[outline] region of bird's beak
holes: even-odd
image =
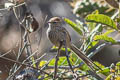
[[[47,24],[50,23],[52,23],[48,21]]]

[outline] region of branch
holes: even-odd
[[[40,71],[44,73],[49,75],[50,74],[40,69],[34,67],[28,64],[22,63],[9,58],[3,57],[0,56],[0,58],[4,59],[5,60],[10,61],[15,63],[26,67],[27,65],[27,67],[31,67],[32,68]]]
[[[79,68],[85,63],[81,63],[78,65],[72,66],[73,69],[78,68]],[[70,67],[68,66],[60,66],[57,68],[62,69],[70,69]],[[45,68],[49,69],[53,69],[55,67],[53,66],[48,66]]]

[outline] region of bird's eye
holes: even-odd
[[[53,24],[56,24],[58,22],[53,22]]]

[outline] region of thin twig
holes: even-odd
[[[1,57],[2,57],[10,53],[12,51],[10,50],[5,53],[1,55],[0,56]]]
[[[29,57],[25,59],[26,61],[32,57],[36,54],[37,54],[38,50],[36,50],[36,51],[32,53]],[[31,63],[33,61],[30,61],[26,63]]]
[[[16,61],[19,61],[19,59],[23,52],[26,46],[26,45],[25,43],[22,49],[20,47],[18,54]],[[13,72],[14,74],[17,70],[17,64],[15,63],[12,68],[13,69],[10,69],[15,71]]]
[[[0,11],[8,10],[12,7],[16,7],[14,8],[19,7],[26,4],[25,2],[22,3],[17,5],[11,6],[7,8],[1,8]]]
[[[16,11],[16,7],[13,7],[13,11],[16,18],[18,22],[25,30],[29,31],[27,27],[26,29],[26,26],[23,25],[24,20],[25,22],[24,18],[21,22],[20,19],[19,19]]]
[[[99,80],[105,80],[99,76],[94,72],[92,71],[88,71],[89,74]]]
[[[78,80],[81,78],[83,78],[89,75],[90,74],[86,74],[86,75],[79,76],[75,79]]]
[[[47,62],[42,68],[41,66],[41,70],[43,70],[48,67],[48,65],[53,58],[52,58],[48,61]]]
[[[46,56],[46,54],[45,52],[42,56],[35,60],[34,64],[35,62],[35,64],[39,62],[42,58]],[[32,63],[32,65],[33,65],[33,64]]]
[[[17,61],[19,59],[22,54],[24,50],[27,45],[27,43],[24,43],[23,49],[22,47],[18,53]]]

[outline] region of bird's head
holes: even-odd
[[[48,23],[51,27],[52,26],[56,27],[61,25],[62,21],[62,18],[58,17],[55,17],[51,18],[48,22]]]

